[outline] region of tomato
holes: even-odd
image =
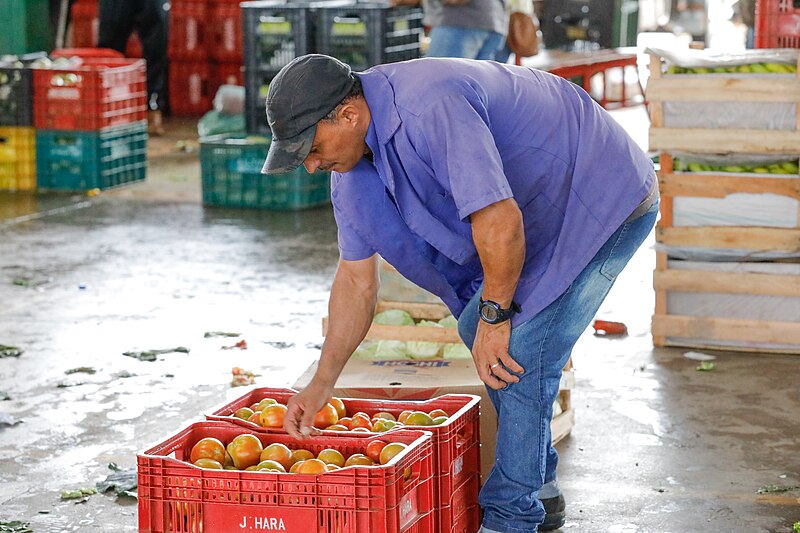
[[[352,418],[352,422],[351,429],[364,428],[371,429],[372,425],[372,422],[369,416],[364,413],[356,413]]]
[[[380,440],[374,440],[369,443],[366,448],[366,456],[376,463],[380,462],[380,454],[382,450],[387,444],[387,442]]]
[[[302,462],[297,468],[296,473],[301,474],[320,474],[328,471],[325,463],[318,459],[310,459]]]
[[[330,404],[333,405],[337,412],[338,418],[342,418],[346,416],[346,408],[342,400],[333,396],[329,401]]]
[[[350,431],[354,432],[371,433],[371,428],[359,427],[357,427],[353,429]]]
[[[340,424],[335,424],[323,429],[330,431],[347,431],[350,429],[345,426]]]
[[[406,418],[405,424],[411,426],[429,426],[433,425],[433,421],[431,417],[426,413],[419,411],[415,411]]]
[[[261,413],[260,422],[262,427],[273,428],[282,428],[283,426],[284,418],[288,408],[284,405],[278,404],[274,404],[266,407]]]
[[[246,420],[260,426],[260,423],[261,411],[256,411]]]
[[[372,432],[381,433],[385,432],[391,429],[395,426],[396,422],[386,419],[377,419],[377,421],[373,424],[372,428]]]
[[[259,462],[255,469],[262,471],[271,471],[286,472],[286,470],[282,464],[276,461],[272,460],[264,460]]]
[[[352,429],[352,422],[353,424],[352,418],[346,417],[342,418],[340,418],[337,422],[337,424],[344,426],[349,430]]]
[[[292,459],[292,452],[286,445],[279,443],[274,443],[265,447],[260,454],[260,460],[263,462],[269,460],[279,463],[285,470],[291,467],[294,461]]]
[[[380,455],[380,463],[384,465],[390,462],[393,458],[406,449],[406,445],[402,443],[389,443],[381,450]]]
[[[431,418],[434,419],[441,416],[448,417],[448,415],[444,410],[440,409],[435,409],[428,413]]]
[[[223,469],[223,466],[217,461],[211,459],[205,458],[198,458],[193,464],[201,468],[210,469]]]
[[[433,419],[432,424],[433,425],[439,425],[443,424],[447,422],[449,418],[445,416],[441,416]]]
[[[397,421],[401,423],[405,424],[408,417],[412,412],[413,411],[405,410],[400,413],[401,414],[397,417]]]
[[[233,439],[228,447],[228,451],[231,456],[235,466],[240,470],[248,467],[257,465],[260,461],[260,455],[263,449],[262,444],[256,436],[251,434],[241,434]]]
[[[336,424],[339,418],[335,407],[329,403],[326,403],[320,411],[316,414],[313,422],[313,426],[321,429]]]
[[[238,409],[233,415],[234,417],[239,418],[243,420],[248,420],[248,418],[252,415],[254,411],[249,408],[245,407]]]
[[[347,460],[344,465],[345,467],[352,466],[370,466],[374,464],[374,463],[370,458],[363,454],[358,453],[350,456]]]
[[[215,438],[203,438],[196,443],[193,447],[190,454],[190,462],[194,463],[199,459],[203,458],[213,460],[221,464],[225,463],[225,448],[222,442]]]
[[[334,464],[340,467],[344,466],[345,462],[345,457],[338,451],[330,448],[322,450],[318,455],[317,458],[327,464]]]
[[[314,454],[308,450],[302,449],[292,450],[292,461],[296,463],[310,459],[315,458]]]
[[[393,421],[396,421],[396,418],[391,413],[385,412],[379,412],[374,415],[373,414],[373,418],[385,419]]]
[[[297,461],[299,462],[295,462],[291,467],[289,471],[289,473],[296,473],[297,469],[302,465],[304,461]]]
[[[326,464],[326,470],[330,472],[331,471],[337,470],[341,468],[340,466],[333,464]]]

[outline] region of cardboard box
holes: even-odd
[[[494,463],[497,423],[496,413],[483,383],[480,379],[471,360],[368,360],[350,359],[336,383],[334,394],[340,397],[415,400],[424,400],[450,393],[463,394],[473,394],[481,397],[480,412],[481,462],[482,478],[486,478]],[[570,407],[552,422],[553,442],[569,434],[574,420],[574,411]],[[315,374],[318,365],[315,361],[295,383],[294,388],[300,390],[306,387]],[[574,383],[573,372],[569,364],[562,377],[561,388],[566,391],[571,390]]]

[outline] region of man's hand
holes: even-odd
[[[511,322],[507,321],[494,325],[487,324],[483,320],[479,320],[472,352],[476,367],[481,380],[492,389],[499,390],[511,383],[519,382],[519,378],[511,372],[523,374],[524,370],[509,354],[508,349],[511,332]]]
[[[312,382],[306,389],[289,399],[287,403],[288,408],[284,420],[284,429],[291,437],[302,440],[311,435],[319,434],[319,430],[312,426],[315,416],[322,408],[332,395],[332,388]]]

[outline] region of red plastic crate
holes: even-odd
[[[476,474],[462,484],[459,488],[454,491],[450,500],[436,510],[441,518],[439,531],[443,533],[476,533],[481,527],[481,514],[478,499],[480,488],[480,474]]]
[[[479,396],[461,395],[450,394],[428,400],[418,401],[407,400],[405,401],[341,398],[348,413],[362,411],[370,415],[383,411],[391,413],[395,416],[404,410],[420,410],[428,412],[434,409],[442,409],[450,415],[448,421],[438,426],[403,426],[410,429],[430,431],[433,435],[435,488],[435,507],[446,506],[455,490],[467,480],[480,473],[480,443]],[[272,398],[284,404],[297,392],[291,389],[257,388],[252,390],[243,396],[213,410],[206,418],[210,420],[224,420],[255,430],[270,431],[253,423],[233,417],[232,414],[241,407],[247,407],[265,398]],[[440,519],[437,512],[437,526]]]
[[[410,430],[394,432],[392,441],[406,443],[409,447],[386,465],[369,467],[349,467],[318,475],[306,475],[268,472],[250,472],[202,469],[185,462],[194,444],[203,437],[214,437],[227,444],[236,436],[248,432],[239,426],[224,422],[207,421],[192,424],[177,434],[138,455],[139,532],[221,532],[251,529],[330,533],[433,533],[432,500],[432,449],[430,433]],[[298,441],[285,434],[253,432],[265,444],[280,442],[294,449],[304,448],[316,454],[324,448],[336,448],[344,454],[363,453],[368,443],[381,437],[374,435],[325,435]],[[404,474],[409,468],[411,474],[406,480]]]
[[[146,120],[147,101],[145,69],[145,62],[140,59],[84,58],[82,66],[68,69],[37,69],[33,70],[34,82],[34,126],[39,129],[70,130],[99,130],[103,128]]]
[[[172,3],[170,10],[170,23],[168,43],[168,55],[170,60],[190,60],[197,61],[207,59],[209,52],[209,45],[207,41],[211,36],[211,29],[214,20],[209,19],[210,11],[204,1],[182,1]]]
[[[756,7],[755,36],[755,48],[800,48],[800,2],[796,0],[757,0]]]
[[[241,65],[243,56],[242,49],[242,29],[241,10],[237,4],[220,3],[211,5],[211,19],[213,23],[213,38],[210,50],[211,57],[221,62],[237,62]]]
[[[98,46],[99,23],[97,0],[85,2],[80,1],[73,4],[71,9],[72,31],[72,46],[76,48],[92,48]],[[125,56],[135,58],[142,58],[142,50],[141,43],[136,33],[132,33],[128,41]]]
[[[192,116],[201,115],[211,110],[213,94],[213,82],[211,78],[211,65],[205,62],[184,61],[172,61],[169,67],[169,95],[170,107],[173,114],[179,116]]]

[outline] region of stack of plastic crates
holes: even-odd
[[[221,135],[202,138],[200,150],[203,204],[209,206],[264,209],[271,210],[297,210],[327,204],[330,200],[330,174],[326,172],[307,173],[302,166],[288,173],[276,175],[263,175],[261,171],[269,149],[270,140],[268,136]]]
[[[10,57],[8,61],[0,62],[0,190],[22,191],[36,189],[35,155],[35,131],[33,127],[33,71],[30,67],[30,62],[45,54],[32,54],[16,58]]]
[[[319,9],[317,25],[317,52],[335,57],[348,64],[356,71],[364,70],[375,65],[412,59],[420,57],[420,48],[423,31],[423,10],[417,7],[392,7],[386,4],[370,3],[361,3],[347,6],[326,6]]]
[[[800,0],[757,0],[756,7],[755,38],[756,48],[800,48]]]
[[[34,94],[34,125],[36,129],[36,165],[37,187],[42,190],[59,190],[78,191],[97,188],[103,189],[144,179],[146,171],[146,145],[147,137],[145,64],[143,60],[105,57],[83,57],[79,65],[62,68],[38,69],[33,70]]]

